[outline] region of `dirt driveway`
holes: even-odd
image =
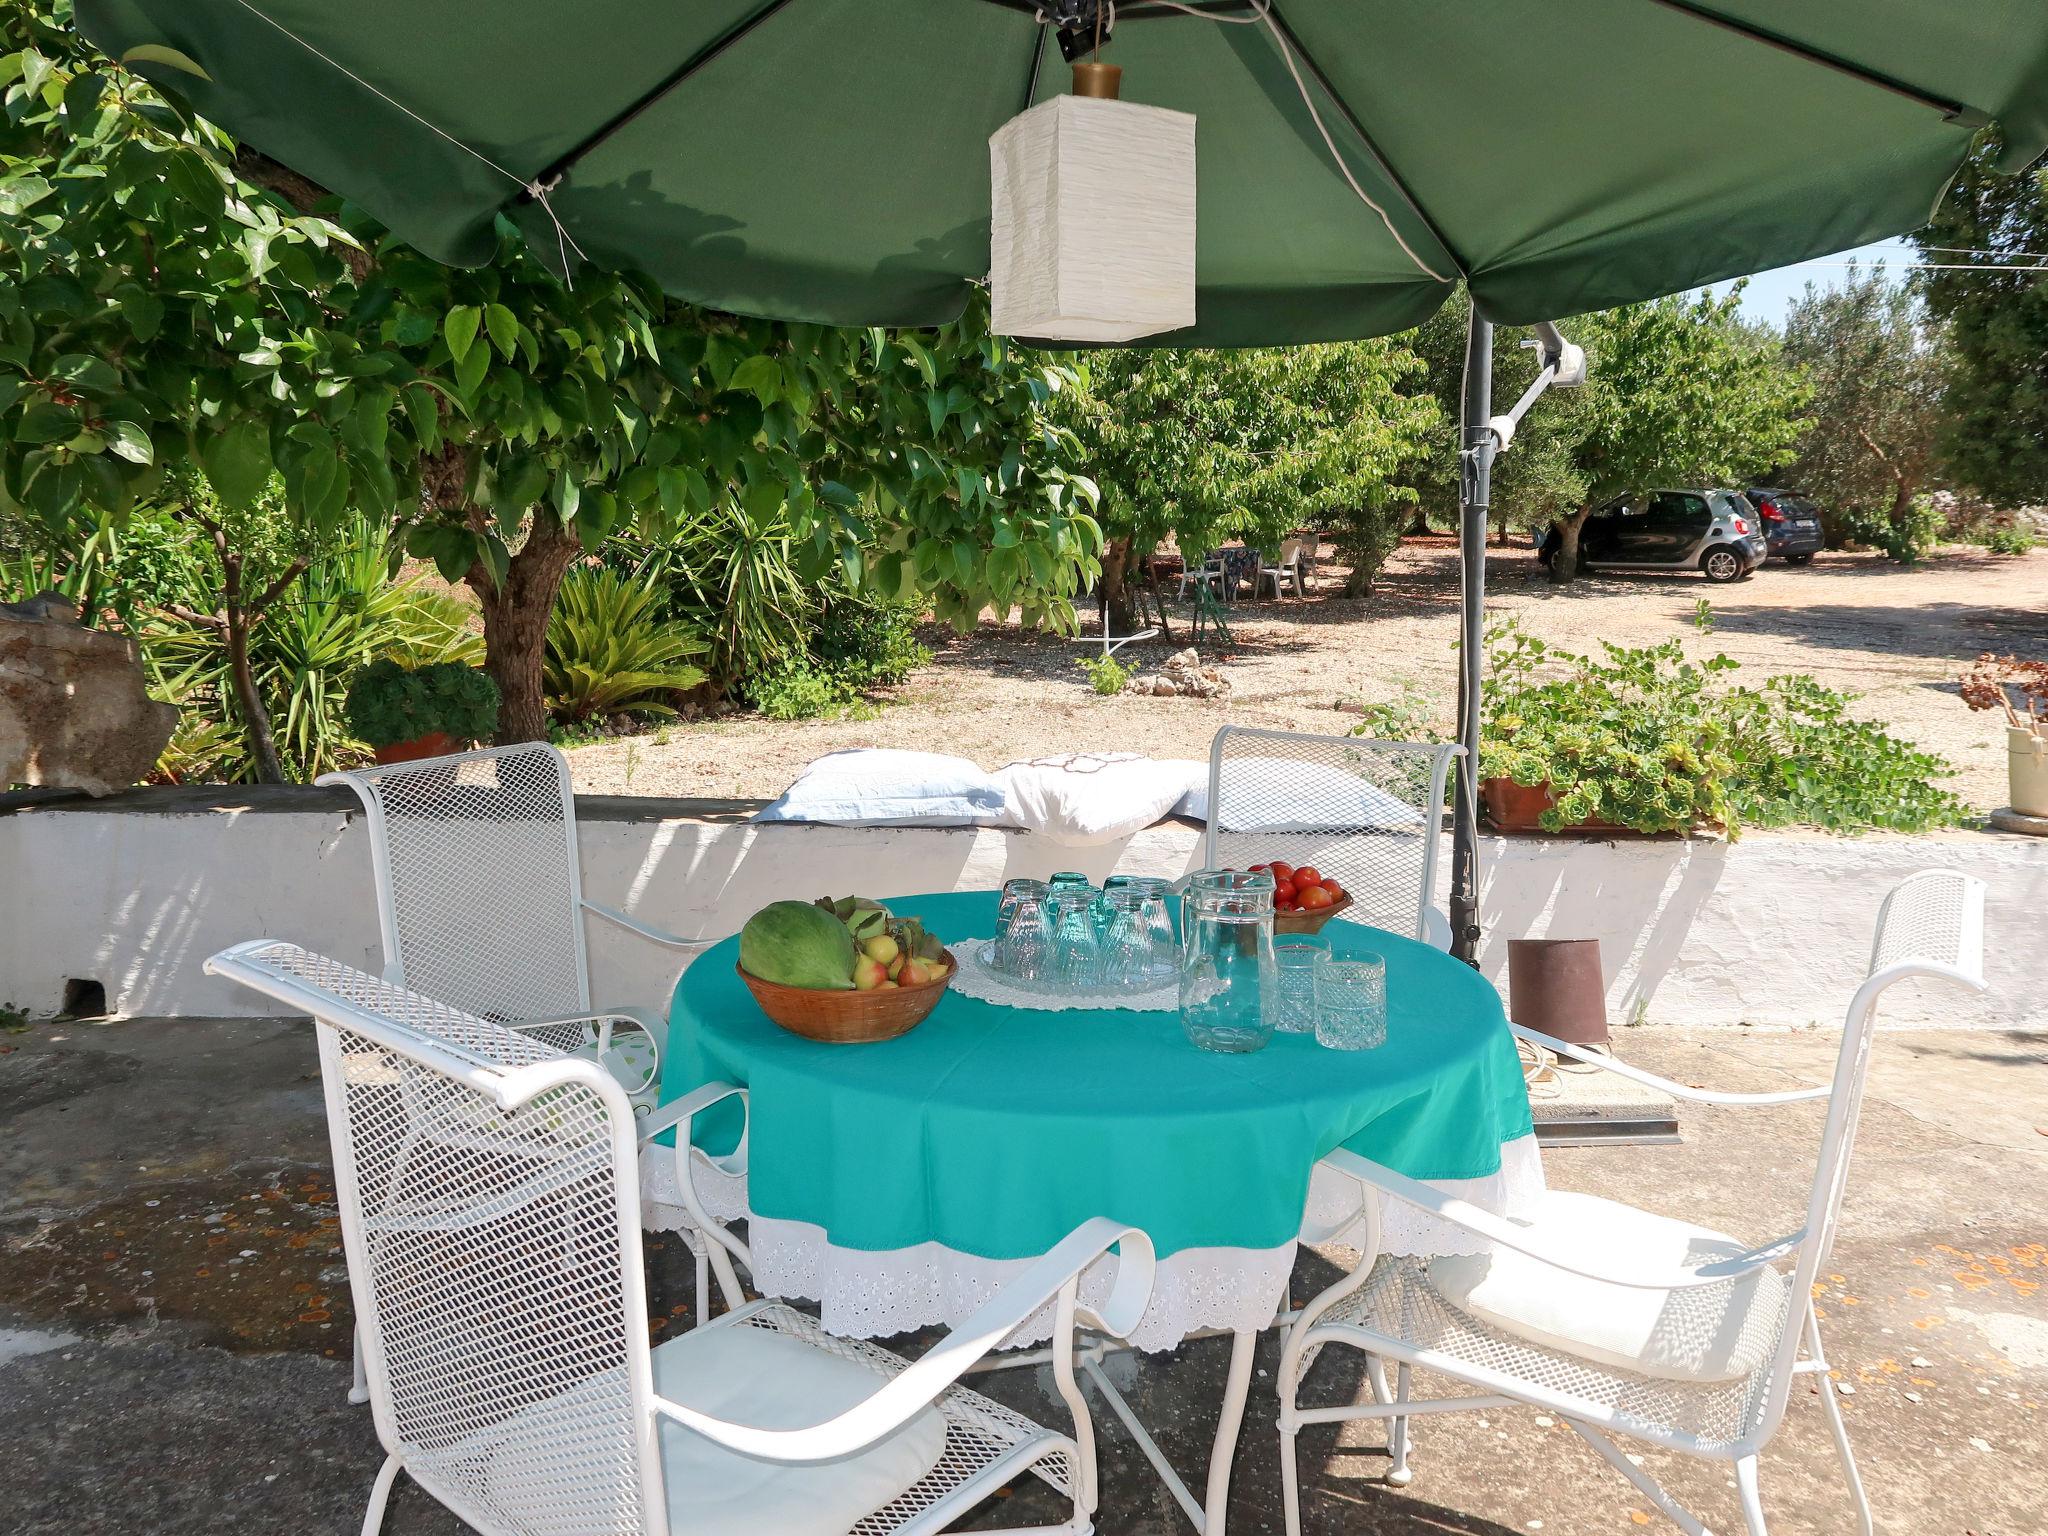
[[[991,624],[965,639],[943,630],[927,636],[936,659],[895,691],[877,719],[780,723],[749,717],[672,728],[663,745],[647,735],[574,752],[577,787],[590,792],[656,795],[775,796],[814,757],[847,747],[881,745],[958,753],[991,768],[1018,758],[1081,748],[1134,750],[1156,756],[1203,757],[1212,732],[1226,720],[1338,733],[1356,722],[1339,703],[1419,700],[1438,725],[1449,726],[1455,693],[1458,564],[1450,539],[1413,540],[1394,556],[1374,596],[1353,602],[1324,596],[1240,604],[1231,619],[1235,645],[1214,655],[1236,690],[1225,703],[1091,694],[1077,664],[1088,646]],[[1985,649],[2048,656],[2048,550],[2011,558],[1959,546],[1918,567],[1900,567],[1873,555],[1825,554],[1804,570],[1773,564],[1747,582],[1713,587],[1697,576],[1594,577],[1569,588],[1553,587],[1520,544],[1488,558],[1489,614],[1518,614],[1531,632],[1556,645],[1587,650],[1603,638],[1632,646],[1680,635],[1704,654],[1725,650],[1749,676],[1808,671],[1828,685],[1864,694],[1859,711],[1947,758],[1959,769],[1954,788],[1986,810],[2005,801],[2003,737],[1990,716],[1969,714],[1956,698],[1956,668]],[[1711,601],[1716,627],[1703,639],[1692,626],[1699,598]],[[1177,648],[1157,643],[1124,649],[1152,667]]]

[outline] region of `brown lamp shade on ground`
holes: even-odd
[[[1509,944],[1509,1013],[1515,1023],[1572,1044],[1605,1044],[1609,1035],[1605,1006],[1605,990],[1598,939],[1510,939]]]

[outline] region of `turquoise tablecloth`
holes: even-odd
[[[1274,1248],[1296,1237],[1315,1160],[1340,1145],[1418,1179],[1473,1179],[1498,1171],[1501,1145],[1532,1130],[1519,1062],[1494,988],[1470,968],[1410,939],[1339,922],[1323,931],[1339,952],[1373,949],[1387,959],[1390,1034],[1384,1047],[1362,1054],[1328,1051],[1304,1036],[1280,1035],[1262,1052],[1228,1057],[1195,1049],[1172,1012],[1038,1012],[1009,1009],[950,993],[919,1027],[892,1042],[838,1047],[803,1040],[768,1021],[735,974],[737,939],[714,945],[685,971],[675,993],[662,1091],[665,1102],[715,1079],[751,1089],[750,1206],[756,1215],[815,1224],[839,1247],[883,1251],[930,1241],[991,1260],[1037,1256],[1089,1216],[1104,1215],[1146,1229],[1162,1257],[1190,1247]],[[993,931],[995,895],[969,892],[891,901],[950,943]],[[736,1111],[701,1121],[696,1141],[712,1153],[730,1150],[738,1129]]]

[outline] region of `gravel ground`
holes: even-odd
[[[1203,658],[1220,665],[1235,689],[1226,702],[1092,694],[1077,665],[1087,646],[990,622],[966,638],[943,629],[926,635],[935,660],[888,695],[877,719],[781,723],[741,716],[608,743],[573,752],[577,788],[594,793],[742,797],[778,795],[808,761],[836,749],[878,745],[959,753],[990,769],[1019,758],[1079,748],[1131,750],[1161,757],[1203,757],[1215,728],[1228,721],[1337,733],[1356,722],[1339,704],[1397,702],[1413,694],[1438,725],[1449,726],[1455,693],[1458,580],[1455,544],[1443,537],[1409,541],[1394,557],[1374,596],[1356,601],[1327,596],[1240,603],[1231,616],[1235,645]],[[1696,575],[1595,577],[1567,589],[1552,586],[1521,543],[1488,558],[1489,615],[1518,614],[1532,634],[1566,648],[1655,643],[1678,634],[1703,655],[1720,649],[1743,664],[1742,678],[1799,671],[1864,696],[1858,711],[1954,762],[1958,792],[1985,810],[2005,803],[2004,739],[1991,716],[1970,714],[1956,698],[1956,669],[1983,650],[2048,655],[2048,549],[2013,559],[1959,546],[1918,567],[1900,567],[1868,554],[1824,554],[1804,570],[1773,564],[1747,582],[1715,588]],[[1184,641],[1127,646],[1121,653],[1154,668]],[[1691,622],[1699,598],[1709,598],[1717,621],[1711,638],[1698,637]]]

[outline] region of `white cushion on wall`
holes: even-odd
[[[1003,823],[1042,834],[1062,846],[1088,846],[1126,838],[1168,816],[1207,771],[1205,764],[1188,760],[1157,760],[1130,753],[1071,753],[1008,764],[994,775],[1005,791]]]
[[[891,749],[854,749],[825,755],[810,763],[782,796],[754,816],[759,822],[814,822],[845,825],[907,824],[941,826],[989,824],[1004,810],[1004,787],[969,759],[949,755]]]

